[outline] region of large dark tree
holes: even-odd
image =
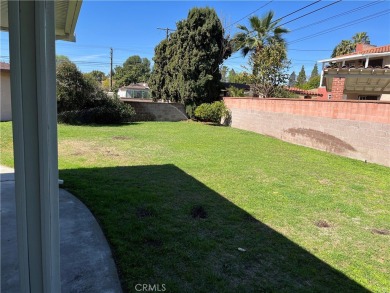
[[[224,36],[224,31],[221,23],[217,15],[213,9],[209,8],[194,8],[189,11],[187,19],[178,22],[176,31],[172,33],[169,40],[161,42],[155,50],[156,54],[154,58],[155,66],[152,73],[151,84],[151,88],[155,98],[166,98],[186,104],[199,104],[205,102],[211,102],[219,99],[221,74],[219,68],[222,63],[230,54],[230,49],[228,40]]]

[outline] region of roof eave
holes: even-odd
[[[317,61],[319,63],[331,62],[338,61],[350,60],[366,58],[377,57],[386,56],[390,56],[390,52],[385,52],[381,53],[377,53],[359,54],[347,56],[342,56],[333,58],[325,59]]]

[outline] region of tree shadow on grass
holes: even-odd
[[[203,184],[173,165],[144,166],[60,170],[60,177],[65,180],[65,187],[81,199],[91,210],[99,221],[112,248],[119,270],[124,290],[133,292],[137,284],[159,285],[161,291],[163,283],[167,292],[369,292],[369,291],[266,225]]]

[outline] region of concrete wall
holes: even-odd
[[[224,98],[225,103],[232,113],[232,119],[231,126],[271,136],[293,143],[306,146],[340,155],[383,165],[390,167],[390,102],[335,101],[279,99],[233,98]]]
[[[184,105],[176,103],[158,103],[150,101],[138,101],[122,100],[126,103],[130,104],[134,108],[136,112],[136,117],[135,115],[134,121],[170,121],[172,122],[186,120],[188,119],[187,114],[186,116]]]
[[[12,119],[11,104],[10,80],[10,72],[8,71],[0,71],[0,89],[1,87],[0,96],[0,121],[9,121]]]

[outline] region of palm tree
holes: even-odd
[[[253,16],[249,18],[250,29],[243,25],[239,25],[236,27],[243,31],[236,34],[233,38],[233,42],[235,51],[241,50],[244,57],[249,53],[255,53],[259,51],[273,40],[284,42],[282,35],[290,31],[285,28],[278,26],[278,21],[273,21],[274,11],[270,11],[261,18],[257,16]]]
[[[352,37],[354,45],[355,44],[361,43],[366,44],[370,44],[370,40],[369,37],[366,32],[360,32],[358,33],[357,33]]]
[[[354,52],[356,47],[356,44],[362,43],[366,44],[370,44],[370,40],[369,37],[366,32],[358,32],[360,33],[356,33],[352,38],[352,42],[351,40],[342,40],[334,49],[331,56],[333,58],[337,56],[345,55]]]
[[[333,58],[337,56],[345,55],[351,53],[355,50],[355,45],[352,41],[348,40],[342,40],[334,49],[331,56]]]

